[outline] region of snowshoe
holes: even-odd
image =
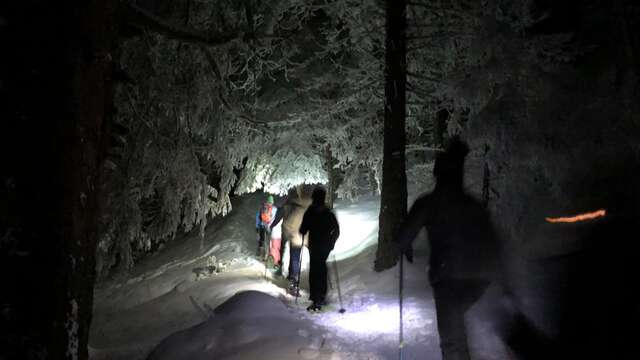
[[[306,310],[309,312],[319,312],[322,310],[322,306],[316,303],[312,303]]]

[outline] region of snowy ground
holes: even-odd
[[[304,309],[308,305],[306,273],[302,277],[303,296],[297,301],[283,290],[287,282],[265,273],[263,265],[251,256],[255,250],[254,212],[259,200],[255,195],[239,198],[231,215],[215,223],[217,231],[207,233],[204,249],[200,247],[200,238],[193,237],[177,240],[159,253],[136,267],[129,278],[116,280],[101,284],[96,288],[94,317],[90,341],[91,359],[241,359],[397,359],[399,346],[398,267],[379,273],[373,271],[378,210],[376,198],[354,203],[338,203],[336,209],[342,233],[330,262],[331,285],[329,310],[320,314],[309,314]],[[404,359],[440,359],[434,304],[427,282],[427,257],[422,253],[413,264],[405,266],[404,315]],[[469,335],[474,359],[508,359],[488,319],[499,298],[490,290],[468,314]],[[225,266],[220,274],[205,274],[197,279],[193,269],[201,268],[213,262]],[[339,313],[335,267],[337,263],[345,313]]]

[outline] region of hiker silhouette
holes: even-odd
[[[430,258],[429,280],[433,288],[442,355],[444,360],[465,360],[469,358],[464,316],[467,311],[480,297],[497,274],[498,264],[498,248],[494,230],[488,213],[479,201],[466,194],[463,188],[464,161],[469,149],[459,138],[451,138],[445,152],[438,154],[433,171],[437,181],[435,188],[431,193],[421,197],[414,202],[398,235],[395,240],[398,246],[398,254],[406,253],[421,228],[426,228],[431,249]]]
[[[314,190],[312,194],[312,205],[305,211],[299,231],[302,234],[309,234],[310,268],[309,272],[310,300],[314,303],[306,309],[310,311],[318,311],[325,304],[327,289],[327,270],[326,261],[330,253],[333,249],[336,241],[339,235],[339,225],[334,213],[325,205],[326,191],[322,187],[318,186]]]

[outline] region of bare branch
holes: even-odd
[[[166,36],[173,39],[185,42],[211,46],[218,46],[227,44],[235,40],[243,38],[243,32],[234,32],[223,34],[208,34],[199,30],[179,25],[173,24],[156,16],[150,12],[139,7],[129,2],[122,2],[120,10],[124,21],[136,27],[147,29]]]

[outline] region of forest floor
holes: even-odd
[[[329,263],[330,277],[329,304],[322,313],[309,313],[304,309],[309,305],[307,272],[303,270],[300,299],[287,294],[285,280],[266,271],[263,263],[255,258],[254,218],[260,199],[256,194],[235,199],[233,213],[209,226],[203,242],[197,235],[174,240],[155,255],[138,264],[128,276],[103,282],[96,287],[94,312],[90,340],[90,355],[91,359],[267,359],[397,359],[399,346],[398,266],[379,274],[373,271],[377,231],[378,199],[366,199],[356,203],[337,202],[336,211],[341,227],[341,235]],[[404,343],[404,359],[441,359],[433,298],[427,279],[428,256],[419,246],[414,263],[405,265],[403,319]],[[473,358],[487,360],[508,359],[505,348],[496,333],[496,326],[489,320],[499,300],[496,289],[490,288],[484,296],[467,314],[468,335]],[[209,265],[213,254],[216,263],[223,265],[220,272],[198,276],[194,270]],[[337,293],[336,265],[339,275],[342,305]]]

